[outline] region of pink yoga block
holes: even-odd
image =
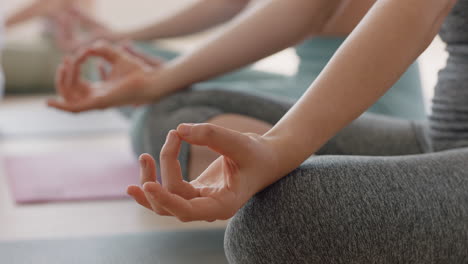
[[[139,169],[137,159],[127,150],[118,151],[80,151],[16,156],[9,156],[4,158],[4,166],[12,195],[16,203],[32,203],[80,200],[92,200],[125,198],[127,185],[137,184],[139,179]]]

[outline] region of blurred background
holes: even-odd
[[[72,176],[76,178],[96,170],[114,167],[108,174],[108,185],[112,185],[114,175],[124,172],[138,174],[128,138],[129,121],[114,112],[91,113],[78,117],[50,110],[45,107],[45,100],[52,94],[28,94],[17,87],[31,86],[31,80],[42,79],[46,90],[51,88],[56,65],[61,59],[50,59],[51,54],[33,52],[49,45],[43,41],[44,23],[39,18],[8,31],[5,49],[22,51],[13,57],[5,57],[3,61],[16,61],[23,71],[9,71],[6,66],[7,88],[11,90],[0,104],[0,179],[0,241],[29,241],[41,239],[68,239],[95,236],[183,230],[220,230],[227,222],[183,224],[171,218],[160,217],[140,207],[120,193],[114,193],[121,188],[118,184],[100,196],[86,188],[76,193],[67,193],[67,187],[58,183],[45,186],[43,182],[58,181],[61,173],[85,166],[90,167]],[[129,29],[144,25],[157,19],[165,17],[195,1],[189,0],[172,1],[168,0],[96,0],[93,12],[103,22],[118,30]],[[437,72],[444,64],[446,56],[443,43],[437,38],[419,60],[421,79],[423,85],[426,107],[429,111],[433,87],[436,81]],[[292,75],[297,68],[298,60],[293,50],[289,49],[254,64],[257,70]],[[213,32],[206,32],[198,35],[171,40],[157,41],[159,45],[175,51],[182,51],[192,48],[209,36]],[[26,0],[2,0],[6,14],[30,2]],[[50,165],[67,162],[71,159],[79,160],[83,156],[87,157],[82,163],[76,162],[64,167]],[[121,178],[118,183],[123,185],[137,181],[136,178]],[[26,170],[28,161],[33,161],[32,169]],[[69,184],[91,184],[77,180]],[[16,173],[21,176],[13,178],[8,173]],[[48,177],[37,174],[38,168]],[[0,261],[2,256],[0,248]]]
[[[29,204],[16,204],[6,179],[4,165],[0,169],[0,240],[69,237],[171,229],[214,228],[225,225],[222,223],[208,224],[204,223],[182,224],[172,219],[159,217],[141,208],[131,200]],[[40,112],[45,108],[45,99],[51,95],[8,95],[0,104],[0,127],[2,134],[0,142],[0,156],[5,156],[44,153],[55,153],[68,150],[110,149],[109,153],[114,149],[130,151],[126,121],[110,114],[104,116],[109,122],[95,132],[95,128],[83,128],[85,122],[90,120],[95,123],[101,122],[103,117],[87,117],[82,120],[74,119],[70,121],[58,113],[53,117],[75,127],[69,129],[61,127],[55,128],[54,133],[67,133],[69,136],[48,136],[47,126],[58,126],[46,120],[38,127],[30,121],[21,120],[25,113]],[[130,28],[144,24],[148,21],[154,21],[155,17],[163,17],[181,8],[193,1],[138,0],[138,4],[126,0],[96,1],[96,15],[107,23],[120,29]],[[42,39],[43,21],[37,19],[8,31],[7,49],[18,49],[26,52],[42,48],[44,44]],[[27,0],[3,0],[6,14],[31,2]],[[189,38],[164,44],[179,50],[190,46],[199,38]],[[44,61],[39,58],[35,60],[28,57],[25,66],[37,69],[45,68]],[[11,85],[11,81],[7,79],[7,86]],[[6,124],[13,126],[7,129]],[[39,175],[29,175],[33,178]]]

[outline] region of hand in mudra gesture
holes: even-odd
[[[177,217],[182,222],[195,221],[210,221],[230,219],[254,194],[270,184],[264,180],[276,172],[277,162],[271,144],[261,136],[254,134],[245,134],[210,124],[183,124],[168,134],[166,142],[161,151],[160,159],[160,167],[162,183],[156,182],[156,165],[154,160],[149,154],[143,154],[140,158],[142,186],[130,186],[127,191],[139,204],[160,215]],[[180,165],[177,159],[182,140],[186,141],[191,144],[206,146],[222,155],[216,160],[195,180],[189,182],[183,181]]]
[[[135,51],[131,46],[123,45],[116,47],[106,43],[101,42],[79,52],[77,56],[73,57],[66,57],[58,69],[56,79],[56,89],[62,100],[52,99],[48,101],[48,105],[64,111],[73,112],[79,112],[91,110],[131,104],[141,104],[149,102],[153,99],[152,80],[158,76],[158,70],[162,63],[161,61]],[[101,80],[97,81],[92,81],[86,80],[81,77],[81,66],[89,57],[97,57],[105,61],[111,67],[108,73],[104,67],[100,67],[101,76]]]

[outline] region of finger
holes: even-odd
[[[61,13],[52,16],[51,18],[52,22],[53,34],[55,40],[58,46],[68,52],[71,50],[73,44],[77,34],[77,22],[70,18],[70,16],[65,13]]]
[[[199,196],[199,190],[183,180],[180,162],[178,161],[178,157],[181,145],[181,140],[175,130],[169,132],[165,143],[161,150],[160,156],[160,160],[161,174],[162,185],[166,188],[171,192],[180,196],[186,199],[190,199]]]
[[[72,103],[76,103],[76,101],[81,101],[85,95],[89,94],[91,87],[89,82],[83,80],[77,79],[79,80],[73,80],[73,63],[71,57],[67,57],[64,61],[65,69],[63,85],[63,91],[64,97],[66,102]]]
[[[64,98],[68,99],[66,100],[71,100],[73,96],[74,91],[73,86],[72,79],[72,60],[70,56],[66,56],[64,59],[64,70],[62,83]]]
[[[134,46],[127,42],[126,42],[121,45],[124,51],[128,53],[128,54],[141,60],[146,64],[150,66],[155,67],[162,65],[164,61],[163,60],[145,53],[141,52],[134,48]]]
[[[71,64],[69,71],[72,73],[67,83],[70,87],[71,85],[77,82],[81,79],[81,65],[85,63],[86,60],[93,56],[102,58],[113,65],[120,57],[121,59],[121,54],[114,48],[109,44],[100,41],[90,48],[86,48],[80,51]]]
[[[157,201],[157,197],[155,193],[154,192],[150,192],[144,191],[144,194],[151,207],[154,212],[160,215],[165,216],[173,216],[172,214],[161,206],[160,205]],[[160,186],[160,184],[156,182],[150,182],[152,183],[147,183],[159,186]]]
[[[102,109],[107,108],[108,106],[107,102],[101,99],[90,99],[75,103],[71,103],[60,101],[53,99],[51,99],[47,101],[47,106],[55,108],[64,111],[73,113],[77,113],[91,110]]]
[[[55,19],[55,30],[54,34],[55,40],[59,47],[63,50],[67,52],[72,50],[74,44],[75,36],[76,38],[75,31],[76,23],[64,14],[59,16]]]
[[[98,69],[99,71],[100,78],[102,81],[106,81],[108,79],[108,75],[105,64],[103,63],[99,63]]]
[[[62,63],[61,63],[57,69],[55,79],[55,85],[56,91],[59,95],[63,97],[64,95],[64,91],[65,87],[64,86],[65,68],[64,62]]]
[[[173,216],[169,213],[165,209],[156,207],[156,205],[153,207],[150,201],[148,200],[147,195],[140,187],[136,186],[129,186],[127,189],[127,194],[128,194],[133,197],[136,202],[142,206],[160,215],[165,216]]]
[[[82,63],[88,58],[92,56],[100,57],[101,58],[112,64],[113,64],[122,57],[122,55],[119,51],[119,50],[114,47],[110,44],[106,42],[102,41],[98,41],[90,47],[85,49],[78,55],[76,60],[78,63]]]
[[[244,134],[225,128],[211,124],[182,124],[178,126],[177,131],[181,138],[191,144],[205,146],[207,146],[216,152],[231,158],[234,160],[242,160],[246,157],[245,153],[249,150],[249,138]]]
[[[73,82],[72,84],[71,77],[72,73],[71,72],[71,67],[72,61],[71,63],[71,58],[67,56],[68,57],[65,57],[63,65],[64,65],[63,76],[62,75],[61,85],[62,97],[68,102],[74,101],[75,98],[78,92],[77,87],[82,87]]]
[[[53,16],[51,20],[52,22],[52,27],[54,40],[56,45],[61,49],[65,46],[67,35],[64,29],[66,26],[66,21],[65,21],[63,16],[59,15],[57,16]]]
[[[89,53],[89,49],[84,49],[83,51],[79,52],[77,56],[71,60],[69,72],[70,72],[69,85],[71,86],[81,80],[81,72],[82,66],[90,57],[94,56],[90,51]]]
[[[103,109],[107,108],[111,106],[119,106],[127,104],[128,100],[131,99],[132,94],[126,92],[130,87],[134,86],[137,81],[134,81],[136,77],[130,76],[119,82],[106,84],[104,84],[108,87],[101,87],[101,89],[98,87],[93,87],[88,83],[84,83],[84,82],[79,85],[82,89],[91,90],[101,90],[105,91],[98,95],[95,94],[88,97],[75,102],[65,102],[54,100],[49,100],[48,105],[50,106],[64,111],[77,113],[80,112],[97,109]]]
[[[178,218],[181,222],[198,221],[202,220],[207,221],[213,221],[219,219],[224,219],[230,217],[231,212],[222,206],[220,202],[214,199],[205,197],[188,200],[183,198],[178,195],[171,193],[158,184],[147,183],[143,188],[145,192],[152,193],[155,197],[154,203],[165,210]]]
[[[137,203],[146,208],[150,210],[153,210],[150,203],[147,200],[143,190],[140,187],[132,185],[127,188],[127,194],[131,196]]]
[[[147,154],[142,154],[139,159],[140,163],[140,181],[142,186],[147,182],[154,182],[156,181],[157,173],[155,161],[151,155]]]
[[[160,164],[162,183],[163,186],[171,191],[177,188],[183,180],[181,168],[178,158],[180,150],[181,145],[181,141],[176,131],[172,129],[167,136],[166,141],[161,150],[160,157]]]

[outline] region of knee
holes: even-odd
[[[230,263],[329,263],[333,261],[329,256],[334,247],[328,247],[337,239],[336,230],[339,221],[334,214],[335,203],[334,199],[335,195],[329,190],[330,195],[320,195],[326,187],[322,178],[331,168],[331,164],[312,168],[302,166],[256,195],[232,218],[227,228],[224,243],[226,255]]]
[[[231,220],[226,231],[224,245],[226,255],[230,263],[305,263],[315,256],[310,252],[306,252],[306,246],[307,242],[303,239],[307,236],[301,236],[301,232],[305,230],[305,225],[307,216],[302,208],[302,196],[306,193],[299,189],[302,174],[300,170],[296,170],[295,172],[269,187],[252,198]]]
[[[366,263],[370,262],[382,263],[410,262],[418,259],[422,262],[433,262],[437,260],[466,258],[466,253],[460,248],[466,248],[468,232],[466,206],[460,201],[466,198],[466,186],[451,186],[445,171],[434,171],[422,178],[400,168],[411,158],[405,158],[403,163],[379,158],[328,157],[316,158],[255,196],[241,209],[231,221],[227,229],[225,239],[225,251],[230,263]],[[435,188],[438,182],[451,188],[450,194],[446,192],[446,187]],[[450,249],[453,254],[448,258]]]
[[[233,264],[240,263],[288,263],[289,261],[279,260],[276,255],[280,254],[282,244],[280,240],[278,229],[283,229],[279,226],[269,221],[273,217],[278,217],[268,213],[268,209],[264,203],[257,198],[254,198],[232,218],[227,228],[225,236],[224,244],[226,256],[229,262]]]

